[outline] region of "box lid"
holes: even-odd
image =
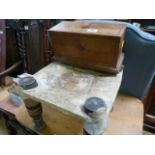
[[[120,37],[124,34],[126,26],[127,25],[119,24],[108,24],[96,23],[84,22],[66,21],[62,21],[62,22],[58,24],[50,29],[48,30],[51,31],[59,32],[72,33],[80,33],[94,35],[100,35],[107,36]]]

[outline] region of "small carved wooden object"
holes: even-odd
[[[35,100],[28,99],[27,100],[23,100],[25,101],[25,105],[30,116],[31,117],[32,117],[34,123],[34,127],[36,130],[40,130],[44,128],[45,126],[45,124],[42,118],[42,107],[40,103],[33,101]]]

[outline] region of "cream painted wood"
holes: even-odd
[[[83,105],[88,97],[99,97],[104,100],[107,105],[109,113],[112,107],[116,96],[119,89],[122,77],[122,72],[116,75],[112,75],[100,73],[88,70],[78,68],[56,62],[52,62],[52,63],[45,67],[35,74],[34,73],[34,78],[36,79],[38,83],[38,87],[28,90],[22,90],[23,95],[44,104],[48,104],[52,106],[54,108],[61,111],[66,114],[74,116],[80,118],[84,120],[86,119],[90,119],[83,111]]]

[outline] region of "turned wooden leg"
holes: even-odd
[[[40,130],[44,128],[45,126],[45,124],[42,117],[42,108],[41,104],[37,102],[30,99],[26,99],[25,101],[25,105],[30,116],[33,120],[34,126],[34,127],[36,130]]]

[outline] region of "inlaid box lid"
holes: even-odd
[[[63,32],[68,33],[66,32],[71,33],[80,33],[93,35],[97,35],[110,36],[121,37],[123,34],[125,30],[126,26],[127,25],[119,24],[107,24],[97,23],[81,22],[74,22],[68,21],[64,21],[60,23],[50,29],[49,31]]]

